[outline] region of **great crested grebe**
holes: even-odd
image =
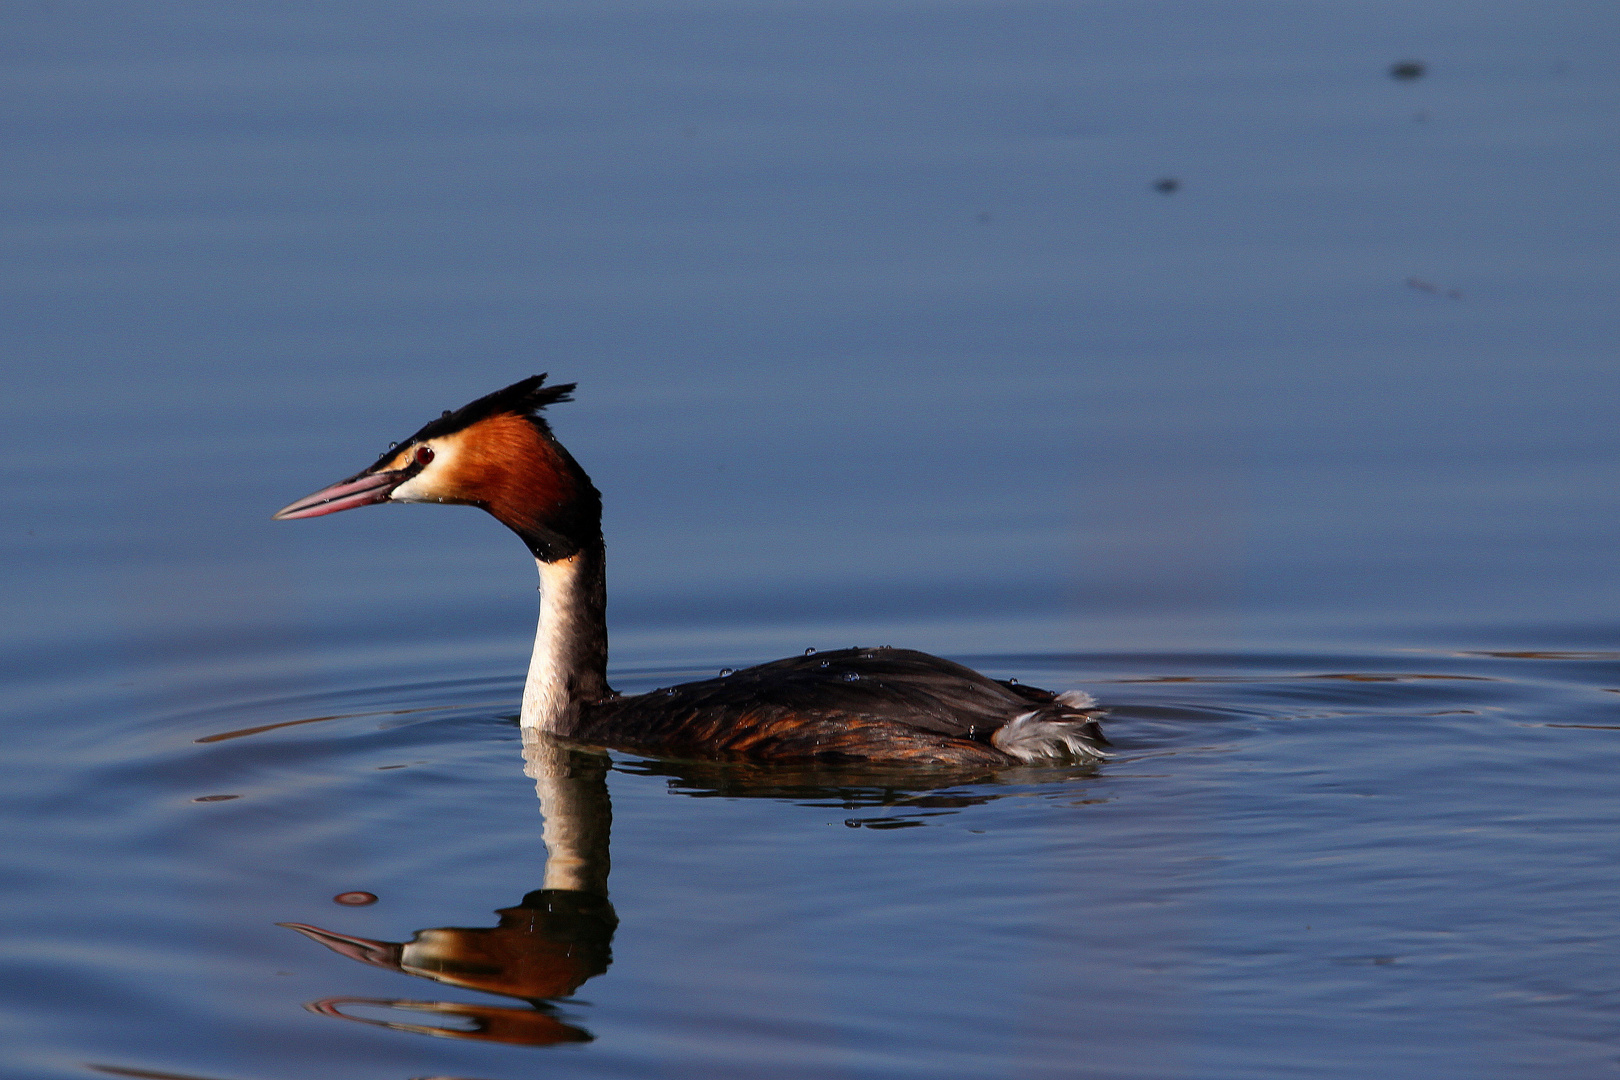
[[[432,421],[357,474],[280,509],[275,519],[307,518],[383,502],[458,503],[484,508],[523,540],[538,562],[541,594],[539,626],[522,701],[521,726],[583,743],[668,757],[836,763],[907,763],[967,766],[1086,761],[1107,756],[1092,697],[1079,691],[1058,694],[1009,681],[992,680],[961,665],[920,652],[893,648],[846,649],[791,657],[717,677],[638,695],[620,695],[607,684],[605,563],[599,492],[539,414],[546,406],[570,399],[576,383],[547,387],[543,374],[522,380]]]

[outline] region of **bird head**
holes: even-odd
[[[441,416],[389,449],[367,469],[291,503],[272,516],[278,521],[314,517],[359,507],[391,502],[457,504],[481,507],[517,533],[537,557],[547,561],[570,557],[593,539],[600,541],[600,497],[587,475],[555,438],[540,412],[546,406],[570,399],[575,383],[546,387],[544,374],[522,380]]]

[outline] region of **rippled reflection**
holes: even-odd
[[[537,1046],[590,1041],[594,1037],[583,1029],[564,1022],[551,1013],[546,1003],[537,1002],[530,1009],[453,1002],[347,997],[332,997],[310,1003],[305,1007],[315,1013],[406,1032],[508,1044]],[[443,1021],[463,1021],[465,1026],[454,1027],[444,1023],[412,1023],[399,1020],[372,1019],[343,1010],[359,1006],[429,1014]]]
[[[611,807],[606,781],[609,759],[538,736],[525,744],[527,771],[535,780],[545,822],[544,837],[548,855],[542,888],[526,894],[517,905],[497,910],[499,921],[493,928],[443,927],[419,930],[410,941],[399,943],[360,938],[298,923],[280,923],[356,961],[458,987],[524,1000],[528,1008],[431,1001],[337,997],[321,999],[305,1007],[322,1015],[422,1034],[511,1044],[542,1045],[590,1040],[591,1034],[554,1016],[551,1000],[569,997],[582,983],[608,970],[617,917],[607,896]],[[418,1014],[412,1020],[369,1017],[356,1013],[360,1007]]]
[[[418,1034],[510,1044],[539,1046],[592,1040],[592,1033],[557,1017],[555,1001],[570,997],[584,982],[607,971],[618,920],[608,896],[612,811],[606,778],[614,763],[604,754],[570,745],[543,734],[524,732],[526,772],[534,779],[543,817],[547,856],[542,887],[525,895],[517,905],[498,910],[495,927],[441,927],[419,930],[405,943],[362,938],[300,923],[280,923],[337,952],[361,963],[458,987],[525,1001],[525,1008],[457,1002],[334,996],[307,1003],[306,1008],[321,1015]],[[627,773],[667,777],[672,791],[689,796],[761,797],[850,810],[882,810],[882,815],[846,818],[845,826],[881,829],[917,826],[927,818],[986,803],[1027,784],[1061,782],[1095,775],[1096,763],[1058,768],[1015,768],[992,771],[843,768],[782,769],[735,763],[637,761],[616,766]]]
[[[671,793],[700,798],[771,798],[811,807],[880,812],[844,819],[850,828],[894,829],[923,825],[926,820],[991,802],[1008,794],[1012,785],[1045,784],[1083,779],[1097,775],[1099,762],[1051,767],[1008,767],[995,770],[980,769],[853,766],[796,768],[740,762],[712,762],[641,760],[615,765],[616,770],[633,775],[665,777]]]

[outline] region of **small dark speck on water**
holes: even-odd
[[[1462,300],[1462,294],[1457,289],[1445,288],[1417,277],[1410,277],[1405,280],[1405,284],[1412,289],[1434,295],[1442,295],[1454,300]]]
[[[200,803],[228,801],[240,798],[242,796],[235,794],[217,794],[197,797],[190,801]]]
[[[993,219],[991,213],[987,211],[980,211],[976,216],[977,222],[982,225],[991,223]]]
[[[1160,178],[1153,183],[1154,190],[1166,195],[1172,194],[1179,190],[1181,183],[1179,179],[1174,177],[1167,176]]]
[[[406,768],[407,766],[403,764],[397,764],[391,765],[377,767],[377,771],[381,771]]]
[[[1398,80],[1409,81],[1419,79],[1426,73],[1426,67],[1422,62],[1414,60],[1403,60],[1392,64],[1389,70],[1390,77]]]
[[[335,903],[347,906],[366,906],[376,903],[378,899],[377,895],[364,891],[350,891],[337,894],[332,898]]]

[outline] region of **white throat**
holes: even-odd
[[[585,556],[577,555],[571,558],[550,562],[537,560],[540,578],[540,613],[534,648],[524,690],[520,723],[522,728],[557,733],[564,732],[572,701],[571,685],[578,663],[583,627],[579,625],[581,612],[586,608]]]

